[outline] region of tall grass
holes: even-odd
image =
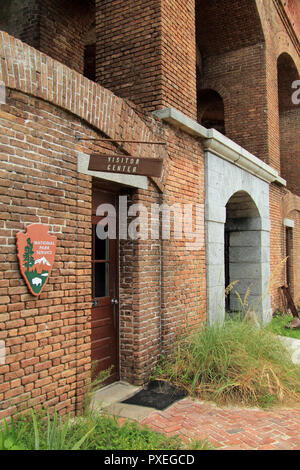
[[[176,436],[169,437],[151,430],[147,426],[142,426],[135,422],[126,421],[122,426],[116,417],[91,412],[83,416],[77,417],[71,421],[68,417],[58,417],[56,412],[52,420],[47,410],[28,413],[17,417],[10,425],[5,421],[2,428],[0,423],[0,450],[128,450],[184,450],[188,449],[199,450],[211,450],[211,445],[206,441],[195,441],[185,442]]]
[[[226,321],[223,326],[210,326],[202,327],[196,331],[187,332],[179,338],[171,354],[163,360],[157,369],[155,377],[162,380],[168,380],[186,389],[190,395],[205,399],[213,400],[219,404],[237,404],[245,406],[263,406],[267,403],[277,403],[286,404],[296,401],[300,401],[300,367],[293,364],[288,353],[278,338],[264,328],[258,328],[253,321],[243,321],[231,319]]]

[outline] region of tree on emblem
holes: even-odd
[[[33,254],[34,256],[33,247],[33,243],[32,243],[30,238],[27,239],[27,244],[24,251],[24,264],[26,268],[26,271],[29,272],[29,270],[34,264],[34,259]]]

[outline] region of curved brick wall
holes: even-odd
[[[9,88],[21,91],[26,94],[37,97],[60,107],[84,120],[89,124],[102,132],[112,139],[121,139],[151,141],[159,141],[134,110],[121,99],[108,90],[84,77],[80,74],[16,39],[4,32],[1,32],[0,50],[1,58],[0,80]],[[153,157],[153,148],[149,146],[139,146],[139,157]],[[137,149],[132,145],[124,144],[124,150],[130,152]],[[160,151],[163,157],[164,148],[155,147],[156,154]]]
[[[0,366],[0,418],[13,414],[20,405],[55,407],[59,410],[75,412],[81,405],[85,382],[90,372],[91,254],[91,218],[92,177],[77,173],[77,149],[87,154],[100,150],[97,143],[82,140],[79,147],[74,138],[76,134],[88,138],[105,137],[158,141],[165,137],[168,144],[166,149],[158,146],[125,146],[126,151],[138,151],[140,155],[152,157],[169,155],[163,194],[151,181],[148,190],[128,191],[134,202],[140,202],[150,208],[150,203],[204,203],[204,156],[201,141],[169,125],[162,125],[151,116],[144,116],[107,90],[5,33],[1,33],[0,48],[2,61],[0,78],[6,85],[7,99],[0,111],[0,247],[0,340],[6,343],[6,363]],[[174,340],[174,335],[187,319],[192,323],[205,320],[206,308],[205,247],[196,252],[188,251],[181,240],[171,241],[147,240],[140,243],[123,242],[120,259],[120,273],[122,280],[120,287],[120,367],[122,379],[141,385],[146,383],[161,351],[166,350]],[[16,232],[25,230],[27,224],[44,222],[58,238],[57,255],[49,282],[39,298],[33,298],[29,293],[19,270],[16,251]],[[105,144],[106,151],[114,151],[113,145]]]

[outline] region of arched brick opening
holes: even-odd
[[[156,134],[125,101],[100,85],[92,82],[75,71],[56,61],[37,50],[31,48],[4,32],[0,33],[0,54],[3,59],[0,71],[0,81],[7,87],[44,100],[72,113],[112,139],[120,140],[139,140],[157,142],[163,140],[158,129]],[[139,157],[153,158],[153,147],[149,145],[139,147]],[[136,145],[129,143],[124,143],[122,147],[124,151],[130,154],[136,152]],[[164,158],[167,165],[167,152],[163,146],[156,146],[155,153]],[[154,178],[155,183],[161,188],[166,177],[166,170],[160,180]],[[90,106],[86,106],[88,96]]]
[[[41,2],[41,37],[40,50],[51,57],[62,62],[69,67],[81,73],[84,73],[84,52],[87,34],[95,20],[95,8],[93,0],[88,0],[83,2],[79,0],[52,0]]]
[[[266,111],[267,107],[265,39],[260,17],[257,8],[256,1],[237,1],[225,0],[221,2],[216,0],[209,1],[203,0],[196,0],[196,42],[198,54],[197,59],[197,94],[206,89],[212,89],[221,94],[224,102],[226,121],[226,135],[246,149],[268,163],[268,127]]]
[[[264,37],[255,0],[222,0],[222,3],[218,0],[196,0],[196,24],[197,42],[200,47],[201,54],[205,57],[215,56],[255,44],[264,41]]]
[[[224,103],[222,98],[219,93],[213,90],[200,90],[197,95],[197,118],[199,123],[208,129],[213,128],[225,135],[225,124]]]
[[[299,145],[300,125],[300,105],[293,100],[293,83],[299,80],[299,73],[295,64],[291,56],[286,53],[282,53],[277,60],[278,88],[279,121],[280,141],[280,157],[281,175],[287,182],[287,187],[296,194],[300,195],[299,181],[300,175],[300,149]]]

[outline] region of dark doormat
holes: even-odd
[[[130,398],[121,402],[123,403],[153,408],[159,410],[163,410],[165,409],[175,402],[187,396],[187,392],[174,386],[171,384],[164,382],[157,381],[153,381],[148,384],[146,388],[138,392]]]

